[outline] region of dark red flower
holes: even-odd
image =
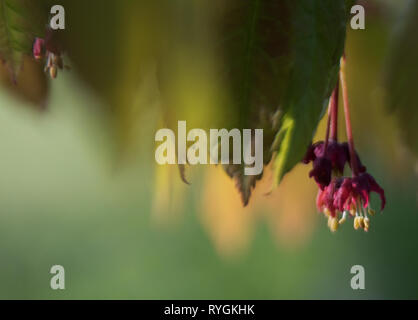
[[[334,204],[334,199],[341,185],[342,178],[334,178],[328,186],[318,192],[317,201],[317,206],[319,211],[323,212],[328,219],[328,226],[333,233],[338,230],[339,225],[343,223],[346,219],[347,213],[338,211]]]
[[[63,69],[64,67],[62,56],[62,50],[60,45],[56,38],[55,34],[52,29],[47,29],[45,39],[39,38],[35,38],[33,48],[33,54],[34,58],[38,60],[43,59],[45,56],[46,58],[45,72],[49,72],[51,78],[56,78],[57,76],[58,69]]]
[[[338,96],[339,84],[338,81],[329,102],[327,127],[325,137],[325,142],[320,141],[309,147],[302,162],[306,164],[313,162],[313,167],[308,176],[314,178],[320,189],[317,198],[317,204],[318,210],[323,212],[328,218],[328,225],[332,231],[336,231],[349,215],[354,216],[354,229],[361,228],[368,232],[370,225],[368,214],[373,215],[374,211],[370,206],[370,193],[375,192],[379,194],[381,201],[381,209],[384,209],[386,201],[384,191],[370,174],[365,171],[367,167],[363,166],[355,149],[349,110],[349,103],[345,73],[345,54],[341,60],[340,78],[343,98],[347,142],[343,143],[337,143],[338,123]],[[352,177],[342,177],[347,161],[352,171]]]
[[[309,173],[309,178],[313,177],[320,188],[321,189],[322,189],[329,184],[331,180],[332,168],[332,164],[330,160],[325,157],[317,157],[313,162],[313,168]]]
[[[348,151],[344,144],[341,144],[335,141],[329,141],[325,152],[325,143],[321,141],[314,144],[309,147],[302,162],[306,164],[313,161],[313,169],[309,173],[309,177],[313,177],[321,190],[322,190],[331,183],[332,173],[342,174],[346,163],[349,159]]]
[[[341,183],[339,178],[336,178],[331,181],[331,183],[322,190],[319,190],[317,198],[317,206],[318,210],[324,212],[326,216],[330,216],[334,217],[336,214],[336,209],[334,206],[334,196],[335,192],[337,192]]]
[[[381,210],[384,209],[386,201],[384,191],[370,174],[366,173],[361,173],[360,175],[352,178],[348,177],[339,177],[332,179],[329,185],[318,192],[317,204],[318,210],[323,212],[329,219],[329,225],[332,231],[336,230],[339,224],[343,223],[346,219],[348,213],[354,217],[354,229],[362,228],[366,231],[369,231],[370,221],[367,214],[373,215],[374,211],[370,205],[370,193],[374,192],[378,193],[381,199]],[[339,214],[342,217],[339,219]]]
[[[322,141],[317,142],[309,147],[302,161],[303,163],[308,164],[309,162],[313,162],[313,169],[310,171],[309,176],[314,178],[321,190],[331,182],[333,171],[339,175],[343,174],[345,165],[348,162],[350,166],[350,156],[348,144],[330,140],[327,146],[326,152],[324,154],[325,143]],[[366,172],[366,167],[362,165],[359,157],[356,153],[356,160],[358,164],[360,173]]]
[[[324,157],[330,160],[332,165],[332,168],[342,173],[344,169],[345,164],[349,161],[349,156],[348,149],[345,143],[339,143],[335,141],[329,141],[325,155],[324,152],[325,144],[323,141],[319,141],[309,147],[307,152],[302,162],[306,164],[312,161],[313,163],[317,158]]]
[[[36,60],[39,60],[43,58],[45,53],[45,40],[41,38],[35,38],[35,40],[33,46],[33,55]]]
[[[379,194],[381,201],[381,210],[383,210],[385,206],[386,202],[384,191],[370,174],[366,173],[361,173],[359,176],[351,178],[346,178],[339,189],[335,197],[334,204],[336,208],[341,211],[346,210],[352,210],[354,207],[360,210],[359,206],[361,205],[364,209],[370,208],[370,193],[375,192]]]

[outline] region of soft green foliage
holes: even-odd
[[[260,128],[264,129],[264,163],[274,162],[274,186],[278,185],[284,175],[301,160],[323,114],[338,74],[339,61],[344,49],[347,16],[353,0],[290,1],[265,0],[197,1],[159,1],[155,3],[101,0],[98,10],[96,1],[72,1],[65,4],[66,11],[71,13],[71,28],[64,32],[64,46],[77,72],[94,88],[110,107],[104,109],[116,129],[117,141],[123,146],[117,150],[125,150],[138,135],[138,121],[152,104],[161,108],[161,121],[168,127],[176,126],[178,120],[187,120],[189,127]],[[29,53],[35,35],[43,32],[38,30],[46,27],[45,19],[33,17],[38,10],[46,14],[52,1],[0,0],[0,53],[14,73],[20,68],[22,53]],[[236,182],[244,204],[248,203],[252,190],[260,176],[244,176],[243,165],[226,165],[225,170]],[[149,90],[148,98],[138,102],[138,93]],[[96,19],[89,19],[93,10]],[[184,178],[184,166],[180,170]]]
[[[403,17],[395,35],[392,47],[392,53],[387,78],[387,87],[389,95],[388,103],[391,111],[395,113],[399,119],[401,130],[404,136],[406,142],[414,153],[418,155],[418,139],[416,127],[418,122],[418,97],[416,87],[416,77],[418,73],[418,43],[415,38],[418,32],[418,1],[410,1],[406,9]]]
[[[144,83],[144,74],[155,72],[158,83],[153,84],[161,94],[152,99],[159,99],[163,113],[162,117],[169,126],[184,118],[194,127],[206,126],[231,128],[264,128],[264,164],[269,163],[275,154],[275,185],[302,158],[304,150],[311,140],[333,86],[344,44],[346,15],[345,0],[299,1],[252,0],[248,1],[232,1],[196,2],[160,2],[161,6],[140,4],[122,1],[116,7],[114,2],[103,2],[96,14],[95,22],[113,20],[114,24],[96,23],[85,17],[90,15],[89,5],[95,8],[94,3],[77,1],[65,4],[73,20],[71,31],[65,33],[65,46],[70,49],[69,54],[82,75],[96,88],[98,83],[107,82],[100,92],[110,104],[123,144],[133,134],[131,104],[140,83]],[[20,67],[22,53],[29,53],[37,28],[35,24],[42,23],[43,19],[34,19],[33,15],[37,10],[28,10],[29,5],[36,6],[33,1],[19,0],[1,0],[0,53],[14,72]],[[236,182],[244,204],[248,203],[252,189],[261,176],[244,176],[244,165],[226,165],[225,170]],[[201,103],[198,115],[194,107],[188,104],[192,99]],[[42,12],[46,12],[48,1],[36,3]],[[114,78],[124,82],[116,91]],[[122,12],[128,13],[124,23],[119,19]],[[219,98],[207,98],[211,89]],[[217,119],[208,120],[214,109]],[[188,90],[197,83],[198,90]],[[140,30],[148,30],[142,35]],[[131,49],[124,51],[118,47]],[[162,21],[155,25],[154,20]]]

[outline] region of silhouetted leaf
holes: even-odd
[[[274,120],[274,116],[279,108],[289,71],[290,63],[289,56],[290,26],[289,5],[286,1],[264,0],[243,1],[237,0],[235,1],[223,1],[220,12],[220,19],[217,25],[220,40],[218,46],[222,62],[221,78],[228,88],[230,103],[226,106],[228,114],[233,115],[226,118],[222,125],[228,128],[252,129],[263,128],[264,144],[263,160],[266,165],[271,159],[272,154],[270,149],[276,130]],[[262,175],[252,176],[244,174],[245,165],[230,164],[224,167],[226,171],[236,182],[237,187],[241,194],[243,203],[247,205],[253,188]]]
[[[23,54],[30,54],[32,46],[35,36],[43,34],[45,27],[46,20],[44,18],[45,16],[38,6],[39,2],[31,0],[0,0],[0,57],[9,69],[13,77],[15,77],[21,66]]]

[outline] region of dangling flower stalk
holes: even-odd
[[[384,207],[386,202],[384,191],[378,184],[371,175],[366,172],[366,167],[363,166],[355,149],[352,130],[346,76],[346,57],[342,56],[339,75],[342,91],[347,138],[348,142],[344,143],[338,143],[338,105],[339,85],[338,81],[330,99],[328,113],[328,117],[325,141],[317,142],[309,147],[302,162],[306,164],[312,162],[314,167],[309,173],[309,177],[313,177],[318,185],[319,189],[317,200],[318,210],[323,212],[328,219],[328,226],[334,233],[349,215],[354,217],[354,229],[361,228],[365,231],[369,231],[370,223],[368,215],[373,215],[374,211],[370,205],[370,192],[377,192],[381,199],[381,211]],[[352,176],[343,176],[346,162],[351,166]]]
[[[62,57],[63,51],[56,38],[55,34],[53,30],[48,27],[45,34],[45,38],[41,38],[35,37],[32,49],[33,57],[37,60],[46,60],[45,65],[44,71],[48,73],[53,80],[57,77],[58,71],[64,69],[64,68],[69,69],[69,66],[64,65]]]
[[[340,72],[340,76],[342,91],[344,110],[345,121],[348,144],[350,156],[350,161],[353,177],[357,176],[359,172],[356,154],[355,155],[354,141],[352,131],[351,121],[350,117],[349,104],[348,93],[346,79],[346,59],[345,53],[341,59]]]
[[[326,130],[325,143],[324,141],[323,155],[325,158],[327,150],[329,141],[330,133],[331,120],[332,106],[332,100],[330,99],[328,110],[328,114]]]
[[[338,105],[339,83],[338,79],[336,86],[332,93],[331,97],[329,101],[328,110],[328,116],[327,120],[326,133],[323,150],[323,156],[326,156],[328,145],[330,141],[335,142],[337,141],[338,119]]]
[[[338,109],[339,89],[339,79],[337,79],[337,83],[331,97],[330,108],[330,120],[331,124],[330,131],[330,138],[333,142],[338,140]]]

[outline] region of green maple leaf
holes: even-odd
[[[301,0],[288,2],[291,7],[291,58],[292,67],[285,95],[282,103],[283,115],[278,133],[272,147],[272,151],[277,151],[274,161],[274,186],[278,185],[284,175],[300,162],[312,138],[327,105],[331,92],[335,85],[338,74],[340,58],[343,52],[346,28],[346,10],[345,1],[326,0],[322,1]]]
[[[236,115],[226,122],[225,126],[231,128],[264,128],[264,163],[274,160],[274,185],[278,184],[285,173],[292,169],[301,159],[314,134],[337,78],[340,58],[344,48],[347,16],[347,6],[344,0],[334,0],[314,1],[309,0],[289,1],[252,0],[228,2],[222,16],[220,33],[226,37],[222,43],[222,53],[226,70],[225,74],[231,95],[230,114]],[[245,206],[256,183],[261,176],[244,176],[244,165],[226,165],[226,172],[235,179]]]
[[[284,1],[262,0],[252,0],[250,1],[230,1],[223,3],[221,18],[218,26],[218,33],[220,37],[220,55],[224,69],[222,75],[225,83],[227,83],[231,102],[227,106],[229,114],[235,115],[224,120],[223,125],[228,128],[253,129],[263,128],[263,145],[264,149],[263,160],[266,165],[271,160],[272,154],[270,150],[277,129],[275,119],[283,94],[290,65],[289,56],[289,30],[290,26],[289,13],[289,5]],[[253,188],[262,175],[245,176],[244,171],[245,165],[230,164],[225,166],[225,170],[229,176],[235,180],[237,187],[241,194],[243,203],[247,205]]]

